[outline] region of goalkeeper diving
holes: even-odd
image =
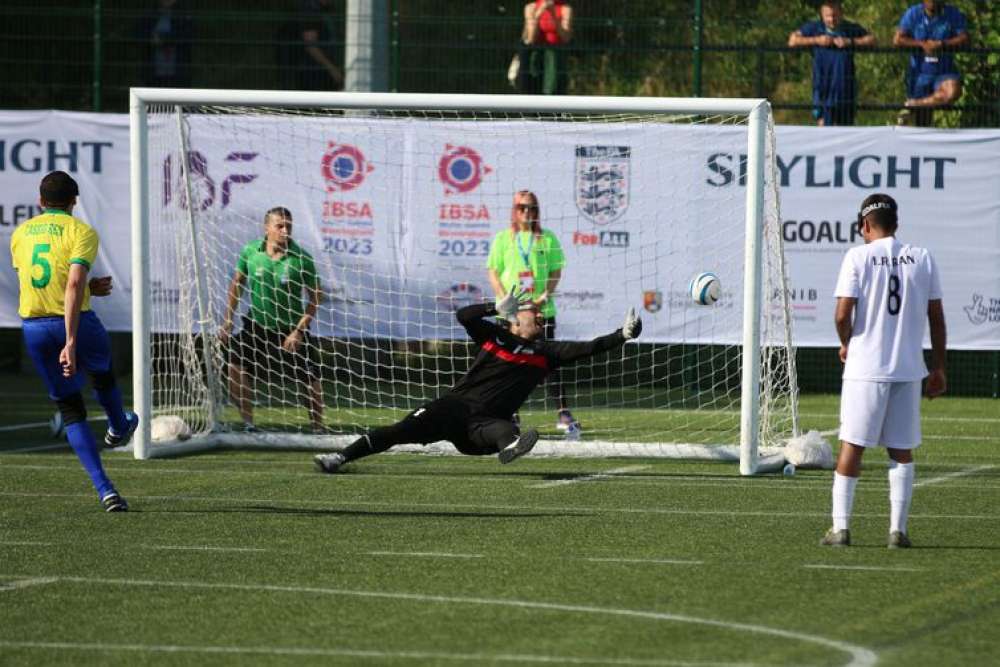
[[[511,417],[549,373],[560,367],[614,349],[639,336],[643,323],[630,308],[621,329],[587,342],[542,340],[543,322],[538,307],[513,289],[494,304],[474,304],[457,310],[456,317],[480,349],[468,372],[444,395],[416,409],[394,425],[372,429],[338,453],[323,454],[313,457],[317,469],[325,473],[336,473],[347,463],[388,449],[398,444],[427,444],[443,440],[451,442],[460,453],[468,455],[498,455],[499,461],[505,465],[530,452],[538,440],[538,431],[532,427],[521,433]],[[509,330],[488,319],[495,316],[511,321]]]

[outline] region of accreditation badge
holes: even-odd
[[[535,285],[533,273],[530,271],[521,271],[518,275],[518,283],[521,290],[528,294],[534,294],[534,285]]]

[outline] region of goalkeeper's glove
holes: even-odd
[[[626,315],[622,328],[622,334],[625,340],[629,340],[637,338],[640,334],[642,329],[642,321],[636,314],[634,308],[630,308]]]
[[[508,320],[515,318],[522,300],[523,294],[523,290],[518,289],[518,285],[513,285],[508,293],[502,298],[496,301],[495,305],[498,316]]]

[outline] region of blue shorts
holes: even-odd
[[[80,392],[84,380],[83,371],[90,373],[105,373],[111,371],[111,358],[110,339],[98,316],[92,310],[81,313],[77,337],[77,372],[69,378],[63,376],[58,356],[65,345],[65,326],[63,317],[41,317],[24,319],[22,328],[27,351],[45,384],[51,399],[59,400]]]
[[[907,79],[907,99],[920,99],[930,96],[943,82],[951,80],[958,80],[962,77],[957,73],[946,73],[942,74],[928,74],[910,75]]]

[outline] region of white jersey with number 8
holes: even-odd
[[[935,262],[927,249],[902,243],[894,237],[886,237],[849,250],[842,264],[835,291],[835,297],[852,297],[857,299],[852,332],[843,379],[895,382],[922,380],[928,373],[923,355],[923,341],[927,325],[928,301],[942,298],[939,275]]]

